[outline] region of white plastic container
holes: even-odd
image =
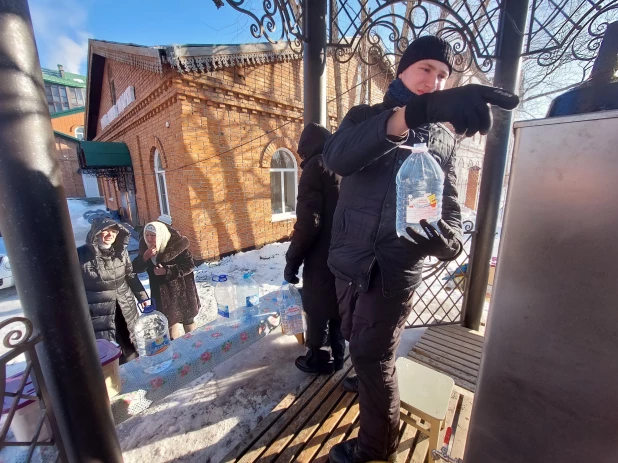
[[[97,346],[102,367],[108,395],[110,399],[121,392],[121,381],[119,371],[119,358],[121,355],[121,349],[116,344],[104,339],[97,339]]]
[[[397,235],[413,241],[405,229],[409,227],[421,234],[426,235],[419,223],[423,219],[434,225],[441,219],[442,211],[442,200],[444,184],[444,174],[439,164],[429,152],[426,145],[422,144],[410,148],[412,152],[400,168],[396,178],[397,194],[396,227]]]
[[[218,315],[222,317],[230,319],[235,315],[235,310],[237,305],[234,287],[227,277],[227,275],[213,275],[212,281],[216,283],[214,293],[217,306]]]
[[[277,303],[280,309],[281,323],[283,333],[287,335],[295,335],[304,333],[306,329],[306,323],[303,311],[301,296],[297,289],[292,285],[284,281],[277,293]]]
[[[142,312],[135,326],[135,335],[142,368],[145,373],[150,374],[154,374],[159,373],[167,369],[171,364],[173,360],[173,349],[169,337],[169,330],[167,318],[160,312],[155,309],[154,300],[151,300],[151,305],[147,306],[140,305]]]
[[[250,308],[259,306],[259,286],[252,277],[252,273],[245,273],[243,276],[236,289],[237,308],[245,307]]]

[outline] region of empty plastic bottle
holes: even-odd
[[[166,317],[160,312],[156,310],[154,300],[150,300],[151,304],[145,307],[142,301],[139,305],[142,312],[135,326],[135,335],[142,368],[147,374],[155,374],[166,370],[171,364],[173,360],[173,349],[170,343],[168,321]]]
[[[236,288],[237,306],[238,308],[245,307],[250,308],[259,306],[259,287],[253,278],[251,273],[245,273],[242,279]]]
[[[212,281],[217,283],[214,290],[215,299],[217,304],[217,310],[219,315],[225,318],[231,318],[234,314],[236,307],[236,300],[234,287],[230,281],[228,281],[227,275],[213,275]]]
[[[444,174],[439,164],[429,152],[426,145],[422,144],[411,148],[412,152],[400,168],[396,178],[397,194],[396,227],[397,235],[413,241],[405,229],[409,227],[421,234],[425,234],[420,224],[420,220],[424,219],[431,224],[436,224],[442,215],[442,201],[444,181]]]
[[[280,309],[281,323],[283,332],[287,335],[303,334],[306,329],[301,297],[299,291],[285,280],[277,293],[277,303]]]

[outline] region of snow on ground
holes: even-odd
[[[176,461],[201,463],[221,461],[225,455],[268,415],[281,400],[311,377],[294,368],[294,358],[305,353],[305,348],[297,343],[293,336],[284,336],[279,329],[254,344],[240,354],[217,366],[214,370],[159,402],[139,415],[128,420],[118,426],[117,430],[125,463],[152,463]]]
[[[80,246],[85,244],[86,236],[90,229],[91,225],[83,216],[84,212],[95,210],[105,210],[105,206],[102,198],[98,204],[94,202],[92,198],[87,200],[73,199],[67,199],[67,200],[76,246]]]
[[[294,336],[283,336],[279,329],[250,346],[247,350],[219,365],[214,370],[159,402],[139,415],[129,419],[117,427],[125,463],[204,462],[219,462],[260,423],[286,395],[301,387],[303,382],[311,379],[310,375],[304,374],[295,368],[294,361],[297,356],[304,354],[305,348],[298,344]],[[396,356],[406,356],[426,329],[406,329]]]

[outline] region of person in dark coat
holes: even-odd
[[[351,108],[335,134],[325,143],[324,156],[326,167],[342,176],[339,201],[335,214],[328,265],[335,276],[343,334],[349,342],[350,355],[358,378],[343,385],[349,389],[358,388],[360,408],[360,428],[358,438],[338,444],[331,449],[329,458],[332,463],[349,462],[394,461],[398,444],[400,406],[395,367],[395,356],[406,321],[412,309],[412,294],[421,282],[423,261],[426,256],[433,256],[441,260],[453,260],[461,251],[461,217],[455,175],[455,138],[441,122],[451,123],[458,133],[471,136],[478,132],[486,134],[491,126],[490,102],[512,110],[518,102],[517,97],[500,89],[478,85],[443,90],[452,69],[453,51],[447,42],[437,37],[424,36],[411,43],[402,56],[395,79],[390,85],[382,103],[373,106],[361,105]],[[407,228],[413,242],[396,234],[396,178],[399,168],[411,152],[398,146],[425,143],[445,174],[443,191],[442,216],[436,227],[421,221],[426,236]]]
[[[200,307],[200,302],[193,273],[195,266],[189,247],[189,240],[173,228],[159,221],[155,221],[147,224],[144,228],[144,233],[140,240],[139,247],[139,255],[133,260],[133,267],[136,272],[147,272],[150,280],[151,295],[155,302],[155,308],[167,317],[170,330],[170,339],[176,339],[181,335],[180,324],[184,326],[185,333],[192,331],[195,327],[194,319],[198,314]]]
[[[345,341],[341,332],[341,320],[339,316],[334,276],[330,271],[327,264],[333,217],[339,194],[339,177],[325,167],[322,155],[324,144],[331,132],[319,124],[309,123],[303,131],[299,143],[298,152],[303,160],[301,164],[302,172],[299,182],[296,213],[297,217],[290,245],[286,255],[285,280],[293,284],[299,281],[297,276],[300,266],[304,263],[302,300],[307,319],[306,346],[309,350],[306,355],[297,358],[295,364],[302,371],[309,373],[329,374],[343,367],[345,348]]]
[[[86,239],[86,244],[77,249],[86,294],[96,338],[117,342],[122,350],[121,364],[137,356],[135,349],[135,339],[133,331],[139,315],[134,296],[141,302],[147,300],[148,296],[134,271],[126,248],[130,238],[130,232],[121,224],[109,218],[95,218]]]

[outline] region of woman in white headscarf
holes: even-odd
[[[189,250],[189,239],[171,227],[159,221],[155,221],[147,224],[144,228],[144,232],[139,245],[139,255],[133,260],[133,267],[136,272],[148,272],[150,281],[151,295],[155,302],[156,310],[161,312],[167,317],[170,328],[170,335],[173,340],[182,334],[180,325],[184,325],[184,332],[191,332],[195,327],[194,319],[200,310],[200,303],[195,283],[193,271],[195,266],[192,256]]]

